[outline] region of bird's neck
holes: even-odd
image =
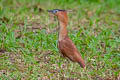
[[[59,30],[59,41],[63,40],[67,35],[68,37],[67,28],[67,23],[63,22],[59,22],[60,29]]]

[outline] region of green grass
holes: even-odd
[[[59,80],[63,79],[64,80],[69,79],[92,80],[96,80],[105,79],[109,78],[113,80],[117,79],[117,78],[120,73],[120,0],[113,1],[115,0],[48,0],[50,1],[40,0],[0,0],[0,80],[9,80],[14,79],[21,80],[19,79],[32,80],[42,79],[49,80],[47,79],[54,80],[59,79]],[[73,10],[68,13],[69,18],[69,22],[68,27],[70,37],[77,47],[80,52],[86,63],[86,68],[82,69],[77,63],[74,63],[63,58],[60,54],[57,48],[58,31],[52,32],[58,25],[57,19],[52,19],[46,10],[50,9],[54,9],[57,8],[62,9]],[[36,28],[38,29],[31,29]]]

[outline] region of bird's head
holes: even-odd
[[[66,10],[58,9],[52,9],[54,10],[49,10],[47,11],[53,14],[58,17],[59,21],[64,23],[68,23],[67,11]]]

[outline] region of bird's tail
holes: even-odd
[[[78,61],[78,62],[83,69],[85,67],[85,63],[81,56],[79,56]]]

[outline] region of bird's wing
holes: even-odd
[[[73,43],[69,38],[70,37],[67,37],[63,40],[59,41],[58,46],[59,49],[62,54],[67,57],[72,61],[74,62],[78,62],[80,65],[80,66],[84,68],[85,67],[85,63],[81,56],[76,47]]]
[[[67,57],[71,60],[74,61],[78,61],[76,60],[78,55],[79,57],[80,55],[76,47],[73,43],[69,38],[70,37],[67,37],[63,40],[59,41],[58,46],[60,51],[63,55]]]

